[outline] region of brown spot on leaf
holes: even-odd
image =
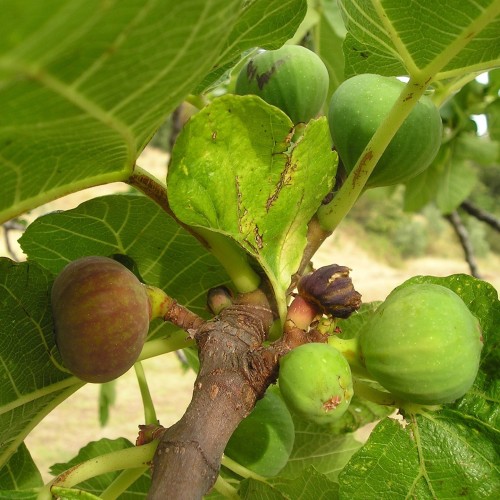
[[[268,198],[266,202],[266,210],[268,213],[271,207],[275,202],[278,198],[281,191],[284,187],[291,184],[292,180],[292,175],[296,169],[296,165],[291,163],[290,157],[289,159],[288,157],[284,170],[280,173],[280,177],[272,194]]]

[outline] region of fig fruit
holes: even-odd
[[[51,302],[57,346],[64,364],[74,375],[87,382],[102,383],[115,379],[127,371],[137,359],[142,349],[149,329],[150,307],[146,288],[131,271],[115,260],[99,256],[91,256],[78,259],[68,264],[55,279],[51,293]]]
[[[344,81],[333,94],[329,105],[328,120],[333,143],[347,171],[351,172],[369,141],[399,97],[406,84],[396,78],[370,74],[361,74]],[[395,135],[375,167],[365,187],[369,188],[392,185],[404,182],[425,170],[435,157],[441,145],[442,131],[442,123],[439,111],[430,98],[424,94],[419,100]]]
[[[348,363],[339,351],[327,344],[321,343],[308,343],[296,347],[280,359],[279,376],[279,385],[281,393],[288,407],[301,417],[319,424],[326,424],[336,420],[344,414],[348,407],[353,394],[351,371]]]
[[[295,124],[308,121],[319,113],[326,99],[329,85],[329,76],[326,67],[318,55],[302,46],[292,45],[285,45],[276,50],[262,51],[249,60],[241,70],[238,75],[235,88],[236,93],[240,95],[254,94],[260,97],[270,104],[279,108],[287,114]]]
[[[384,388],[401,399],[414,403],[433,405],[452,402],[462,396],[471,388],[478,371],[482,346],[482,337],[479,322],[458,295],[448,288],[434,284],[415,284],[395,289],[378,308],[359,333],[360,356],[368,371]]]
[[[295,436],[294,424],[288,408],[277,391],[270,387],[262,399],[258,401],[254,409],[239,425],[226,445],[225,454],[232,459],[254,472],[262,476],[269,477],[276,476],[284,467],[288,461],[293,447]]]

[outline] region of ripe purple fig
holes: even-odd
[[[151,311],[146,288],[131,271],[117,261],[102,256],[91,256],[78,259],[68,264],[55,279],[51,294],[51,301],[57,346],[65,366],[76,376],[87,382],[102,383],[115,379],[126,372],[136,361],[142,349],[148,332]]]

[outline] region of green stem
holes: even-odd
[[[358,338],[346,339],[342,339],[334,335],[328,337],[328,344],[338,350],[348,362],[353,373],[361,377],[371,379],[371,375],[369,374],[361,360]]]
[[[372,402],[380,405],[385,406],[400,407],[404,405],[405,403],[398,399],[396,397],[389,393],[378,390],[359,380],[353,377],[353,387],[355,395]]]
[[[246,254],[235,241],[224,235],[204,228],[195,228],[198,233],[208,244],[210,251],[219,261],[225,269],[234,285],[239,293],[246,293],[251,292],[259,288],[261,281],[260,277],[251,267]]]
[[[100,495],[100,500],[114,500],[120,497],[120,495],[124,492],[140,477],[148,470],[148,467],[139,467],[137,468],[127,469],[122,471],[119,475]]]
[[[452,96],[457,93],[460,89],[468,83],[476,78],[480,73],[470,73],[462,76],[450,82],[448,82],[444,85],[439,82],[434,93],[433,93],[431,97],[434,104],[439,108]]]
[[[145,468],[152,459],[159,441],[154,441],[145,445],[133,447],[113,452],[93,458],[76,465],[60,474],[49,483],[39,492],[38,499],[40,500],[51,497],[46,496],[52,486],[56,486],[70,488],[84,481],[103,474],[119,470]]]
[[[229,484],[230,483],[219,475],[214,485],[215,490],[226,498],[233,500],[239,500],[241,496],[239,496],[236,488]]]
[[[373,136],[368,143],[352,171],[338,192],[330,203],[319,208],[317,215],[320,225],[325,231],[333,232],[351,209],[363,191],[365,185],[378,161],[402,124],[425,91],[429,82],[425,82],[410,78],[396,102]]]
[[[147,380],[144,369],[142,363],[139,361],[134,364],[135,371],[141,394],[144,410],[145,420],[145,424],[157,424],[158,421],[154,405],[148,385]]]
[[[226,455],[223,455],[221,462],[222,465],[233,472],[242,477],[247,479],[250,478],[255,479],[262,482],[266,482],[266,479],[264,477],[257,474],[243,466]]]
[[[186,332],[180,331],[167,338],[157,339],[146,342],[138,359],[140,361],[178,350],[193,346],[195,345],[195,341],[186,337]]]
[[[186,102],[197,109],[200,110],[205,107],[208,103],[207,99],[202,96],[203,95],[197,95],[191,94],[187,96],[186,95],[185,102]]]

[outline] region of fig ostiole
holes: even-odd
[[[279,387],[285,401],[290,410],[303,418],[319,424],[328,424],[340,418],[348,409],[353,393],[352,377],[349,364],[339,351],[325,343],[308,343],[296,347],[280,359],[279,374]]]
[[[435,284],[414,284],[395,289],[378,308],[359,333],[360,355],[368,373],[385,389],[404,401],[425,405],[438,405],[452,402],[461,397],[472,387],[478,371],[483,342],[479,322],[459,296],[448,288]]]
[[[333,143],[348,173],[352,171],[366,146],[397,100],[406,84],[394,77],[387,77],[375,74],[361,74],[345,80],[333,93],[329,106],[328,120]],[[424,171],[436,156],[441,144],[442,136],[442,123],[439,111],[428,95],[423,95],[418,101],[393,138],[377,163],[364,188],[387,186],[405,182]]]
[[[295,45],[285,45],[278,49],[262,51],[247,61],[239,73],[236,81],[235,90],[237,94],[242,95],[254,94],[270,104],[279,108],[289,116],[294,124],[306,122],[319,114],[326,100],[329,84],[329,77],[327,69],[320,57],[315,53],[304,47]]]
[[[51,303],[57,347],[66,368],[77,377],[87,382],[98,383],[108,382],[120,376],[133,366],[143,347],[147,336],[151,314],[151,308],[146,288],[131,271],[115,260],[100,256],[88,256],[76,260],[68,264],[55,279],[51,292]]]

